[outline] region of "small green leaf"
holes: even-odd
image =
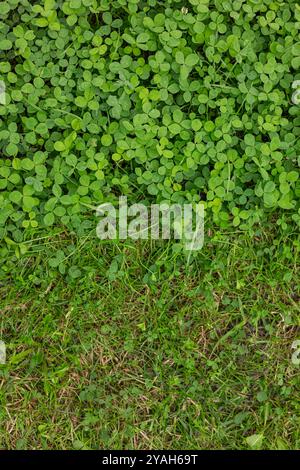
[[[44,222],[46,226],[50,226],[54,224],[55,218],[54,214],[51,212],[49,213],[47,213],[44,217]]]
[[[111,135],[106,134],[101,137],[101,141],[102,145],[107,146],[107,147],[111,145],[113,141],[112,137],[111,136]]]
[[[263,434],[254,434],[246,438],[246,442],[249,447],[253,449],[257,449],[261,448],[263,442],[264,436]]]
[[[59,141],[58,141],[56,142],[55,142],[54,146],[55,150],[59,151],[60,152],[64,151],[65,149],[65,144],[63,142]]]

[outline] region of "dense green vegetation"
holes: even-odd
[[[137,200],[205,201],[208,215],[221,227],[236,226],[246,229],[275,211],[281,225],[299,224],[299,107],[291,102],[292,84],[296,80],[300,62],[300,8],[294,1],[244,0],[137,1],[80,0],[36,2],[9,0],[0,3],[0,72],[6,87],[7,105],[0,108],[1,165],[0,176],[1,231],[14,241],[21,241],[24,227],[50,226],[58,222],[76,229],[81,225],[88,206],[114,199],[117,194],[125,194]]]
[[[209,449],[299,449],[299,365],[292,362],[292,343],[299,338],[299,284],[300,106],[292,97],[300,77],[300,6],[293,0],[40,0],[7,0],[0,3],[0,338],[7,345],[7,363],[0,366],[0,447],[6,449]],[[175,241],[101,241],[96,238],[95,206],[114,201],[122,194],[131,202],[205,203],[205,248],[187,259]]]
[[[68,237],[64,232],[43,241],[33,241],[29,252],[11,270],[0,290],[1,304],[1,334],[7,343],[8,363],[0,371],[0,447],[5,448],[29,448],[66,449],[75,448],[152,449],[191,449],[195,448],[240,449],[258,448],[279,449],[298,449],[300,444],[299,425],[299,366],[292,364],[292,342],[299,338],[299,244],[291,240],[261,232],[253,239],[240,234],[212,235],[191,270],[182,268],[181,258],[164,245],[151,248],[148,243],[102,244],[91,235],[85,240]],[[57,253],[64,257],[65,275],[58,274],[54,261]]]

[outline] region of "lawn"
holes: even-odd
[[[299,338],[299,243],[295,234],[285,238],[279,232],[260,229],[251,237],[240,232],[223,234],[210,233],[196,263],[187,267],[182,256],[172,251],[172,244],[141,242],[101,242],[91,233],[82,240],[61,231],[42,240],[30,241],[27,246],[27,253],[11,265],[11,253],[2,267],[1,302],[1,337],[6,341],[8,361],[0,370],[1,410],[0,444],[2,448],[33,449],[196,449],[245,449],[249,448],[286,449],[299,449],[299,367],[292,362],[292,343]],[[58,252],[61,262],[57,268]]]

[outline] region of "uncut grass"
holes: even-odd
[[[32,243],[26,257],[16,261],[13,270],[0,287],[1,335],[8,347],[8,364],[0,369],[0,444],[2,448],[50,449],[89,448],[140,449],[239,449],[248,448],[246,438],[254,434],[263,434],[262,448],[299,449],[299,368],[291,363],[291,343],[299,337],[299,300],[298,243],[294,236],[286,239],[263,232],[258,237],[250,238],[240,234],[212,238],[191,266],[180,265],[178,256],[169,246],[131,243],[100,245],[93,237],[78,241],[68,235],[50,238],[42,243]],[[65,253],[66,274],[61,274],[49,262],[60,249]]]

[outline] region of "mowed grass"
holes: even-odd
[[[268,449],[297,449],[300,443],[299,367],[291,362],[293,340],[300,339],[299,318],[299,279],[298,262],[299,242],[295,234],[283,237],[272,229],[272,234],[262,230],[250,237],[240,232],[220,235],[211,234],[195,261],[188,266],[170,245],[146,242],[102,243],[91,235],[80,239],[63,232],[27,244],[28,252],[18,259],[12,259],[13,251],[3,259],[1,271],[3,281],[0,288],[1,336],[7,346],[7,364],[0,367],[0,447],[8,449],[249,449],[249,437],[258,434],[258,447]]]

